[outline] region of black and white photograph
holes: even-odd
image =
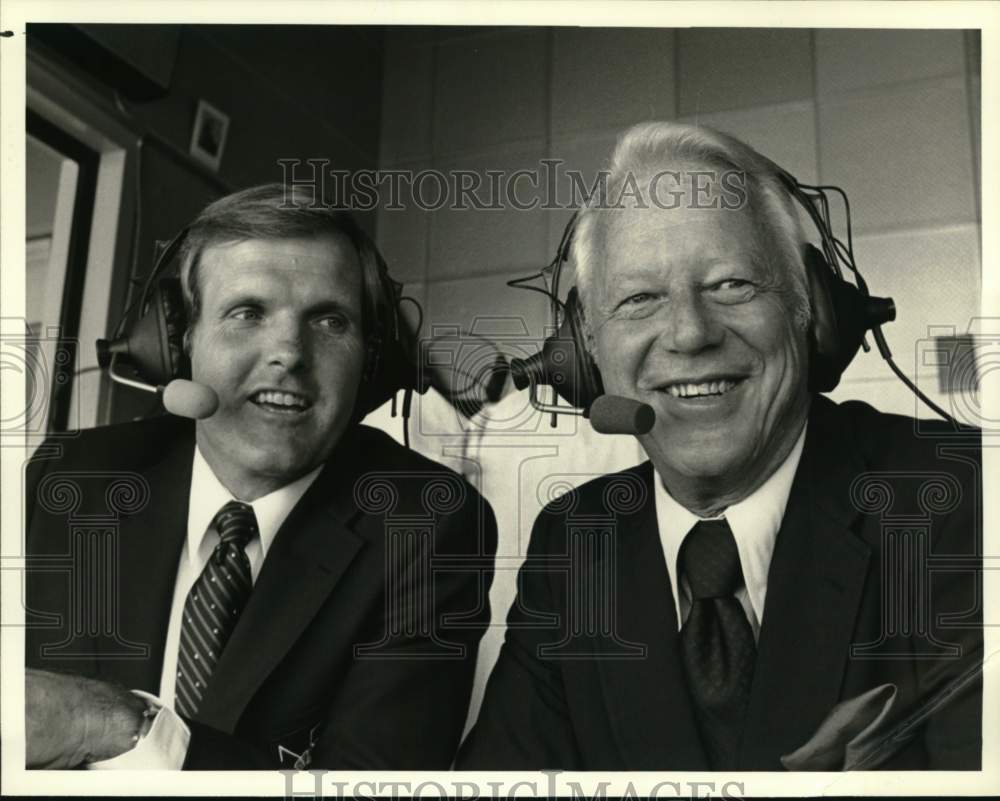
[[[273,5],[123,3],[79,13],[80,4],[10,2],[0,14],[3,99],[2,288],[2,781],[4,795],[223,795],[297,797],[755,797],[771,795],[979,795],[1000,792],[997,642],[998,515],[986,490],[997,475],[1000,288],[997,276],[996,73],[1000,3],[421,3]]]

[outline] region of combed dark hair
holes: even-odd
[[[273,183],[248,188],[226,196],[208,205],[190,225],[179,255],[181,285],[190,325],[198,320],[201,310],[199,272],[202,254],[208,247],[253,239],[280,239],[337,234],[345,236],[356,250],[362,272],[362,319],[364,336],[367,342],[374,336],[384,336],[388,333],[381,330],[382,321],[390,319],[396,300],[386,265],[371,239],[346,210],[327,207],[304,188]]]

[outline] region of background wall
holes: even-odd
[[[920,386],[940,398],[937,372],[917,352],[931,325],[965,331],[979,308],[979,46],[974,31],[743,29],[389,28],[385,42],[380,161],[382,168],[502,170],[537,167],[542,158],[564,159],[566,167],[592,173],[603,166],[622,128],[646,119],[674,119],[714,126],[744,139],[807,183],[833,183],[845,188],[851,201],[856,257],[873,293],[894,296],[899,317],[884,329],[898,362],[911,376],[920,362]],[[423,211],[413,208],[379,213],[377,236],[392,268],[425,303],[428,321],[471,327],[480,315],[522,316],[531,336],[541,337],[546,320],[543,297],[505,287],[504,281],[538,269],[551,259],[570,211]],[[929,416],[873,352],[856,358],[834,398],[860,397],[882,409]]]

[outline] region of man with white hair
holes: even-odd
[[[548,506],[537,518],[504,646],[486,691],[482,711],[459,756],[461,768],[594,770],[977,769],[981,759],[981,591],[975,556],[982,523],[979,432],[926,423],[884,414],[859,401],[836,405],[814,391],[816,282],[793,199],[781,169],[742,142],[711,130],[672,123],[646,123],[626,131],[614,152],[605,191],[591,198],[577,221],[573,249],[590,350],[608,393],[647,402],[657,413],[653,429],[639,439],[650,460],[635,468],[596,479]],[[930,570],[931,558],[955,557],[953,570]],[[931,485],[947,488],[931,502]]]

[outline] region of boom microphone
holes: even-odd
[[[198,420],[207,418],[214,414],[219,405],[218,395],[209,386],[184,379],[174,379],[162,390],[162,401],[165,408],[171,414]]]
[[[613,395],[601,395],[591,404],[588,414],[592,426],[597,433],[642,435],[648,433],[655,423],[655,413],[651,406],[632,399]]]

